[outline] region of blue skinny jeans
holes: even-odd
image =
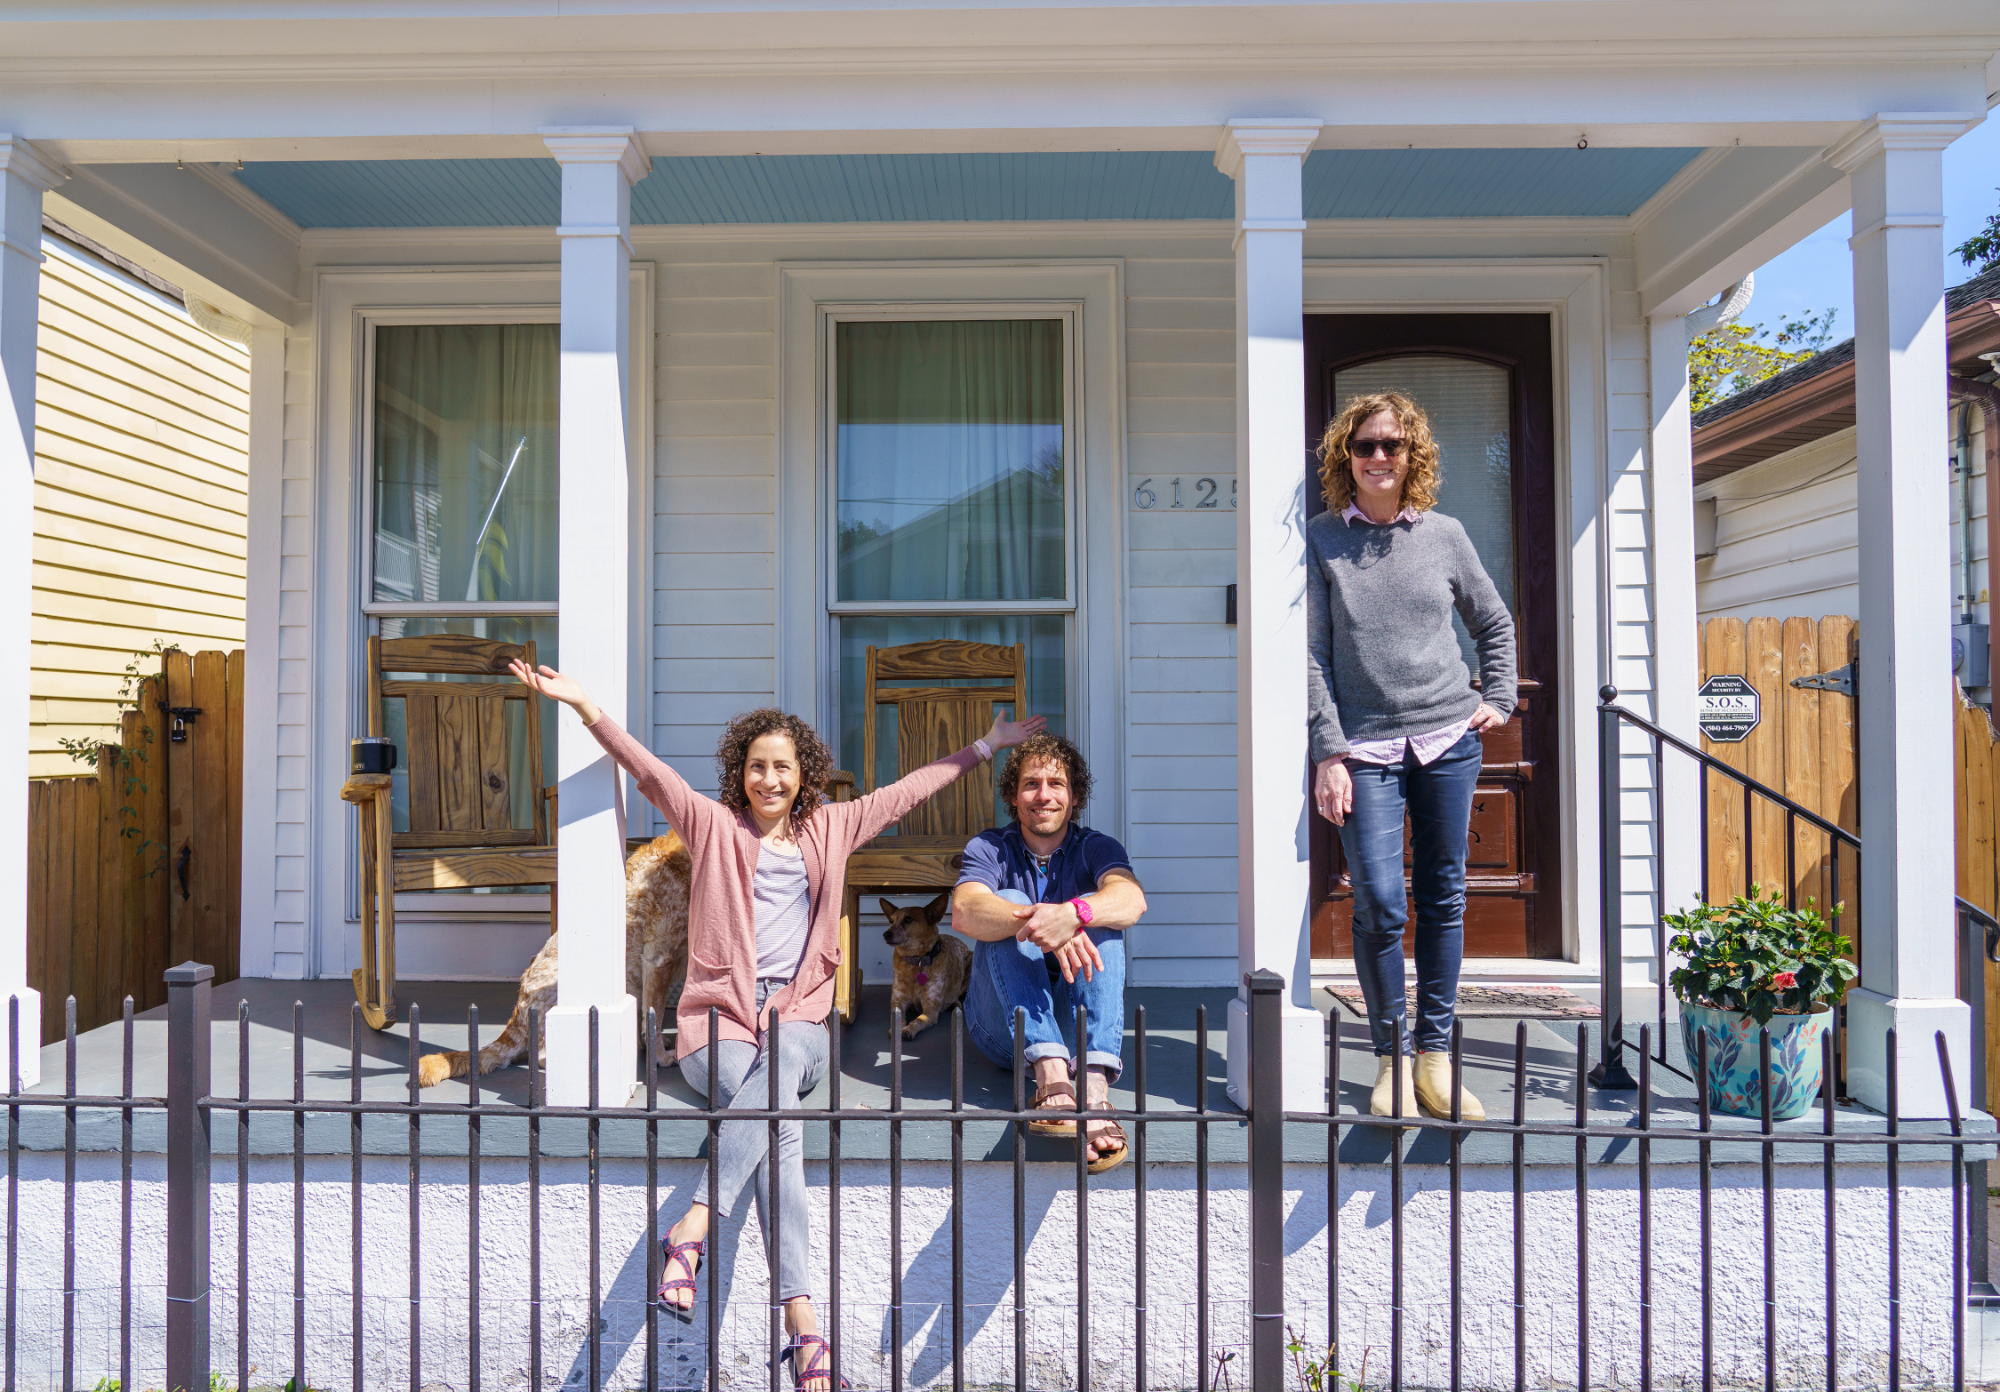
[[[1374,1053],[1384,1057],[1400,1046],[1408,1053],[1404,936],[1411,898],[1416,908],[1417,1016],[1413,1033],[1417,1052],[1449,1050],[1462,957],[1469,819],[1484,747],[1477,733],[1470,733],[1428,766],[1407,758],[1396,766],[1349,762],[1354,805],[1339,833],[1354,891],[1353,933],[1355,970],[1364,995]],[[1412,859],[1407,899],[1403,856],[1405,812],[1410,824]]]
[[[1034,945],[1014,939],[976,943],[966,1005],[967,1030],[975,1045],[996,1065],[1011,1070],[1014,1063],[1014,1011],[1025,1007],[1025,1059],[1030,1066],[1043,1057],[1072,1060],[1077,1006],[1086,1008],[1085,1065],[1101,1067],[1114,1082],[1122,1071],[1125,963],[1124,931],[1116,929],[1085,928],[1105,965],[1087,981],[1080,974],[1074,983],[1065,981],[1053,960]],[[997,890],[1000,898],[1024,906],[1032,902],[1021,890]]]

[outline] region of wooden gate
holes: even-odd
[[[1839,826],[1859,835],[1856,702],[1850,694],[1792,685],[1853,663],[1858,627],[1850,616],[1828,616],[1817,621],[1803,618],[1715,618],[1702,625],[1701,679],[1727,674],[1743,676],[1758,691],[1761,719],[1747,739],[1732,743],[1702,739],[1703,751]],[[1831,836],[1802,822],[1791,828],[1789,854],[1786,813],[1765,797],[1746,800],[1743,790],[1718,772],[1708,774],[1705,892],[1710,901],[1726,901],[1757,883],[1766,890],[1789,885],[1799,905],[1810,899],[1826,914],[1840,908],[1836,927],[1859,944],[1858,857],[1844,847],[1835,886]]]
[[[43,994],[43,1044],[63,1037],[65,996],[75,995],[79,1031],[119,1018],[126,994],[141,1011],[166,1002],[162,973],[169,964],[193,959],[215,966],[217,982],[237,977],[240,910],[243,652],[162,653],[161,671],[141,679],[123,718],[120,743],[100,747],[96,774],[34,780],[29,785],[28,982]]]

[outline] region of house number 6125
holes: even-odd
[[[1201,477],[1190,480],[1189,493],[1194,499],[1191,510],[1218,509],[1220,496],[1218,481],[1211,477]],[[1136,486],[1133,497],[1134,505],[1141,510],[1151,510],[1158,505],[1160,496],[1153,486],[1155,479],[1147,478]],[[1191,508],[1183,495],[1183,479],[1177,477],[1162,486],[1170,497],[1169,510]],[[1236,486],[1233,478],[1228,501],[1231,508],[1236,507]]]

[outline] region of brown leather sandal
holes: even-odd
[[[1046,1110],[1059,1115],[1065,1111],[1073,1113],[1076,1106],[1076,1095],[1072,1084],[1064,1079],[1037,1086],[1033,1103],[1034,1110]],[[1031,1121],[1026,1125],[1031,1135],[1074,1138],[1079,1132],[1073,1114],[1064,1120]],[[1049,1107],[1048,1103],[1055,1098],[1067,1098],[1067,1106],[1063,1108]]]
[[[1108,1152],[1092,1151],[1086,1167],[1089,1174],[1099,1174],[1114,1168],[1125,1160],[1129,1152],[1129,1142],[1120,1125],[1114,1121],[1107,1123],[1094,1133],[1085,1132],[1091,1138],[1107,1136],[1115,1139],[1118,1143],[1118,1149]]]

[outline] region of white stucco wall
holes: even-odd
[[[1484,1165],[1466,1167],[1462,1354],[1467,1388],[1513,1386],[1511,1170]],[[1903,1382],[1914,1387],[1950,1380],[1948,1170],[1906,1156],[1901,1191]],[[950,1383],[950,1168],[913,1161],[902,1173],[906,1386],[926,1388]],[[1529,1386],[1575,1385],[1575,1194],[1573,1174],[1554,1165],[1527,1173]],[[1076,1188],[1070,1166],[1038,1164],[1028,1168],[1030,1388],[1074,1385]],[[527,1372],[526,1162],[488,1159],[481,1193],[482,1367],[485,1387],[522,1388]],[[1591,1385],[1637,1383],[1637,1168],[1624,1164],[1590,1174]],[[1856,1161],[1843,1169],[1838,1219],[1842,1381],[1878,1386],[1887,1376],[1886,1195],[1881,1167]],[[1764,1360],[1758,1167],[1736,1164],[1715,1169],[1715,1370],[1722,1385],[1760,1384]],[[1011,1166],[983,1163],[966,1167],[967,1379],[973,1386],[1012,1383]],[[364,1164],[364,1387],[403,1386],[408,1375],[407,1162],[384,1155]],[[1148,1169],[1149,1360],[1153,1387],[1193,1388],[1193,1166],[1173,1163]],[[307,1377],[318,1388],[351,1382],[348,1160],[312,1157],[305,1186]],[[1778,1386],[1824,1386],[1821,1188],[1818,1164],[1778,1167]],[[888,1166],[849,1163],[842,1175],[844,1368],[859,1387],[888,1381]],[[577,1386],[586,1374],[588,1198],[581,1161],[547,1161],[542,1168],[544,1386]],[[1346,1166],[1341,1173],[1341,1337],[1350,1373],[1366,1355],[1371,1383],[1388,1375],[1391,1228],[1386,1167]],[[1660,1165],[1654,1170],[1654,1373],[1662,1386],[1699,1381],[1698,1173],[1692,1165]],[[425,1158],[422,1209],[424,1383],[466,1385],[466,1213],[463,1160]],[[1440,1386],[1448,1382],[1448,1177],[1439,1166],[1405,1169],[1405,1385]],[[23,1388],[56,1387],[61,1328],[62,1157],[35,1153],[23,1158],[20,1353]],[[639,1161],[606,1161],[601,1197],[605,1385],[630,1388],[643,1382],[644,1170]],[[1092,1181],[1089,1205],[1093,1386],[1132,1387],[1133,1169]],[[253,1384],[289,1377],[292,1306],[290,1159],[254,1160],[250,1190]],[[78,1386],[117,1372],[118,1268],[89,1255],[117,1249],[117,1157],[88,1153],[79,1159]],[[1314,1342],[1326,1338],[1326,1168],[1286,1168],[1286,1319]],[[146,1155],[136,1165],[133,1259],[136,1385],[155,1386],[163,1372],[164,1162]],[[763,1386],[764,1255],[754,1222],[729,1225],[713,1270],[730,1270],[721,1354],[726,1386]],[[1248,1274],[1244,1166],[1217,1166],[1210,1173],[1213,1348],[1243,1347]],[[237,1271],[234,1157],[217,1157],[214,1178],[214,1362],[234,1382]],[[706,1366],[705,1329],[662,1320],[663,1385],[698,1386]],[[819,1291],[826,1291],[826,1165],[809,1164]],[[663,1213],[677,1215],[701,1167],[680,1161],[661,1166]]]

